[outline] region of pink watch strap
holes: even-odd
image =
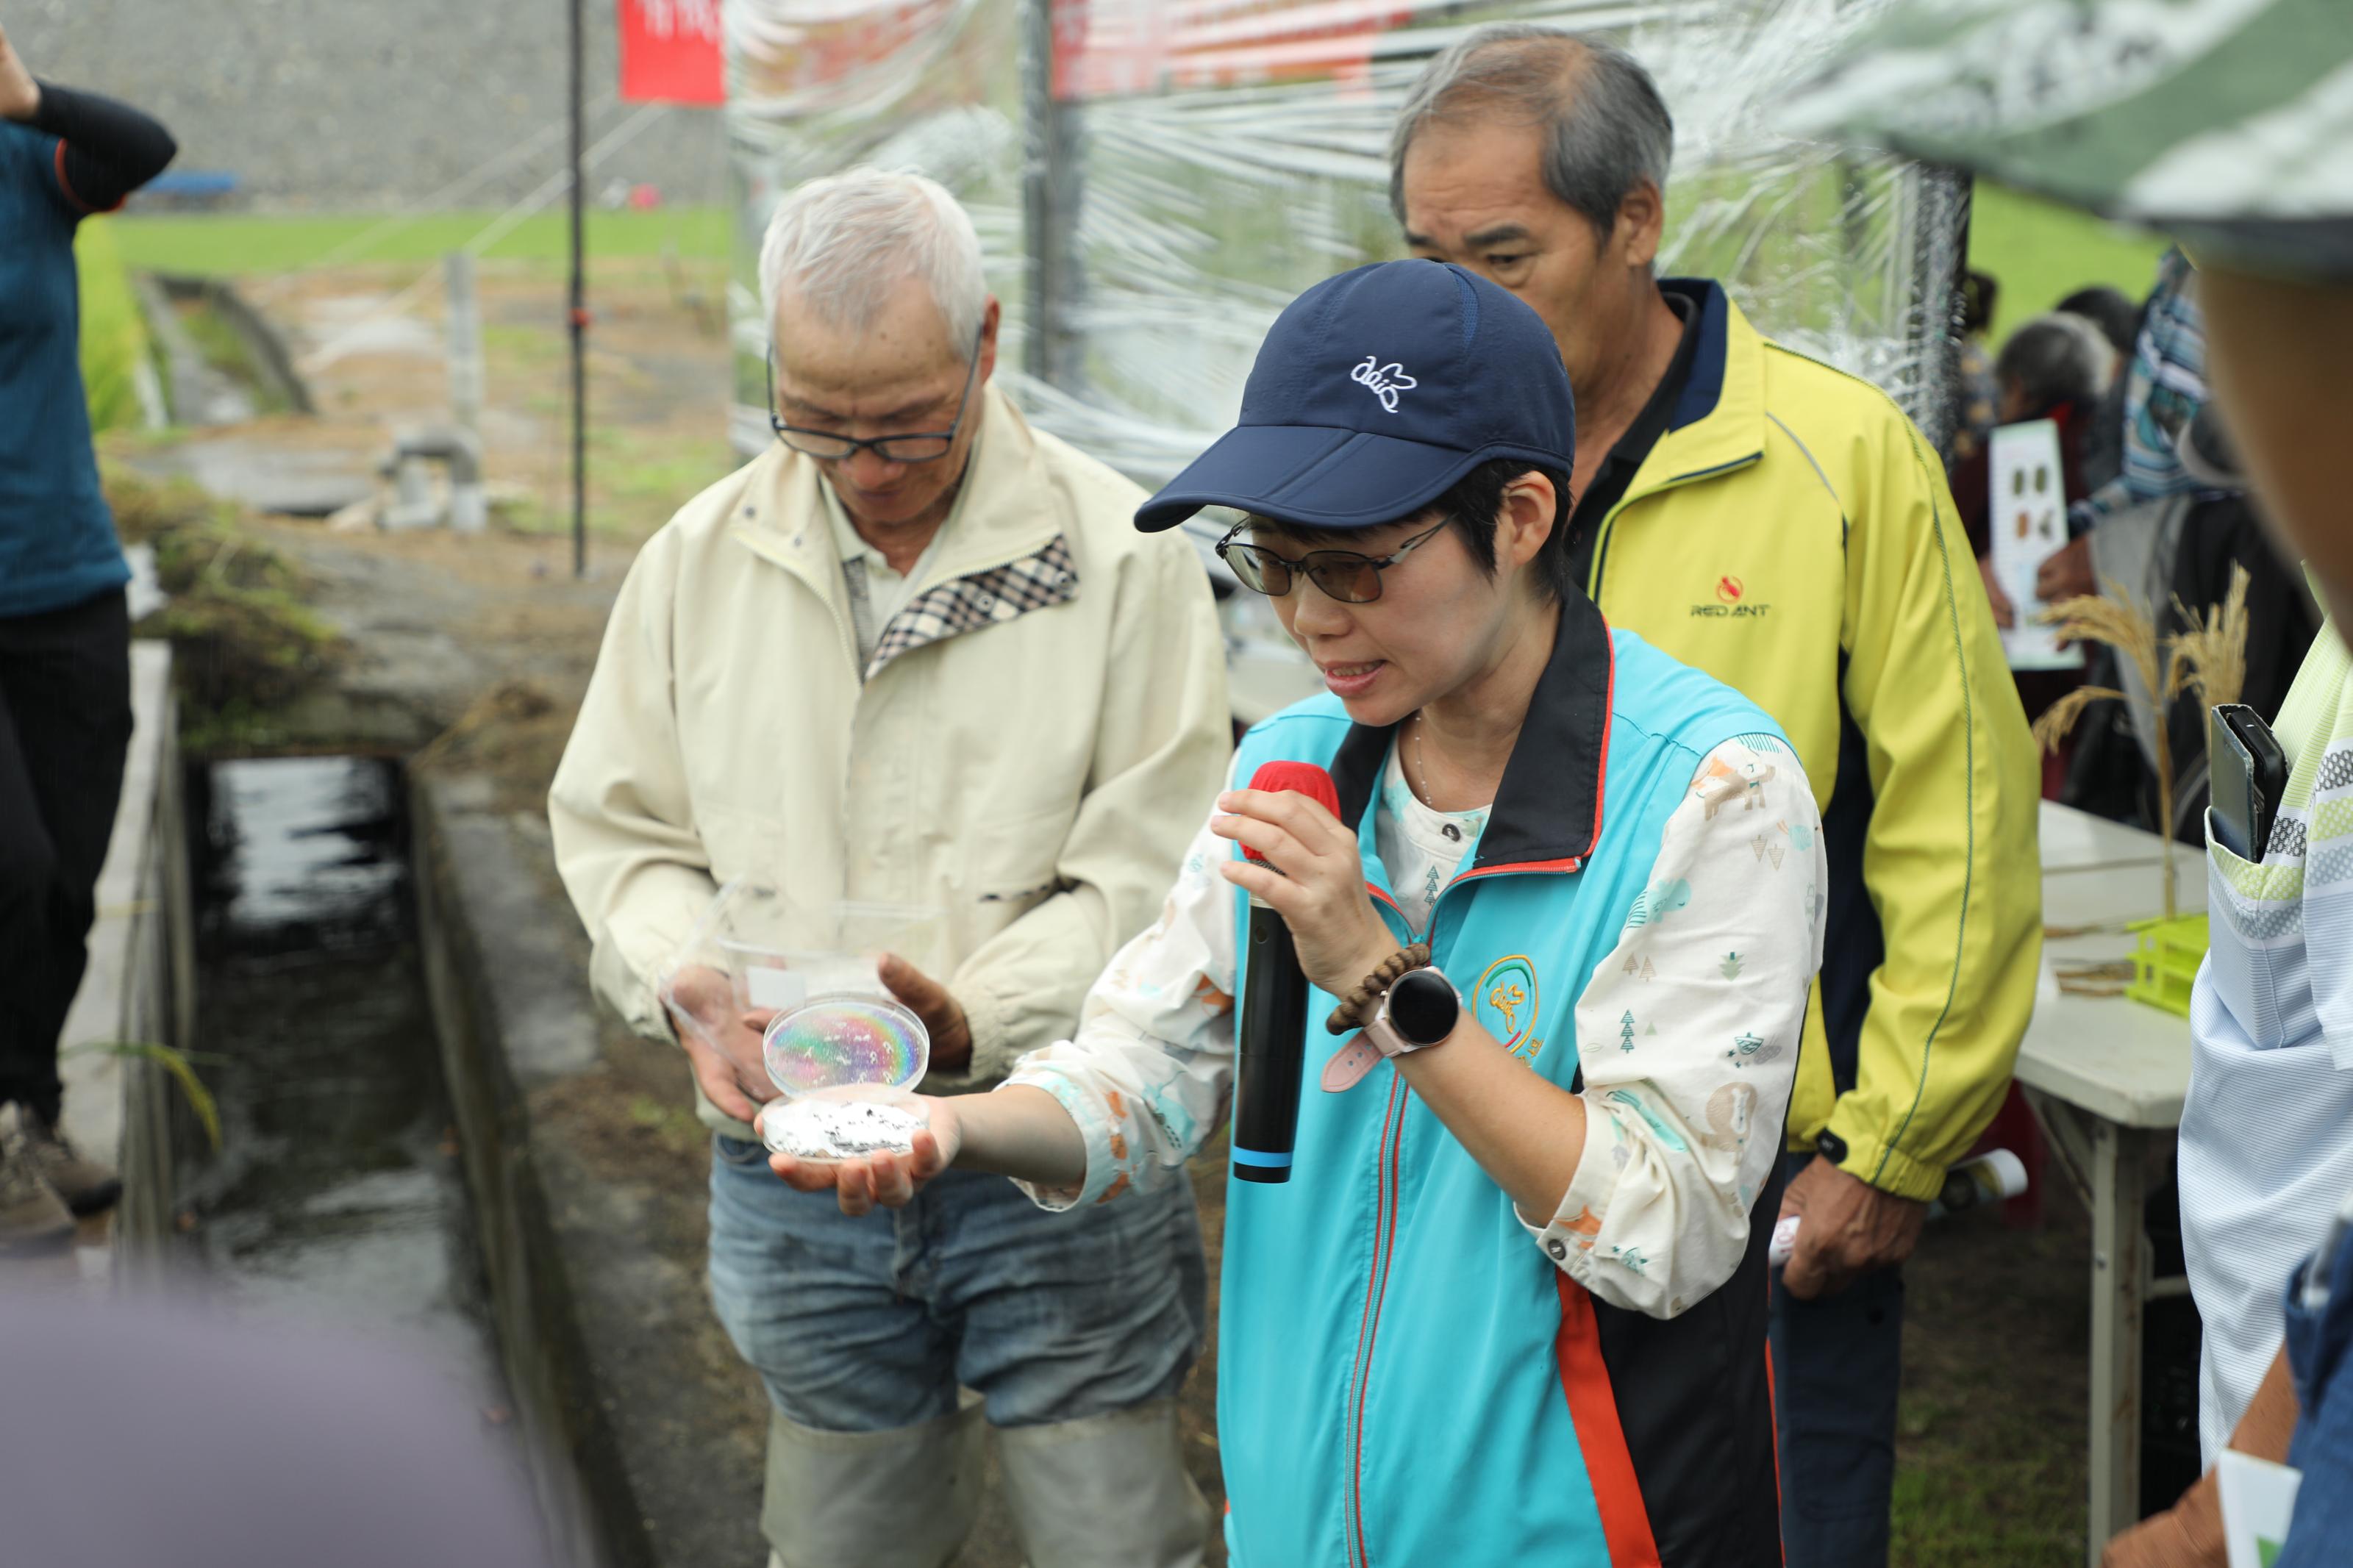
[[[1361,1033],[1342,1047],[1329,1058],[1321,1074],[1320,1087],[1326,1092],[1345,1092],[1358,1084],[1383,1058],[1378,1049]]]

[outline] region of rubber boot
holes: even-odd
[[[968,1396],[957,1412],[917,1426],[873,1432],[829,1432],[801,1426],[772,1411],[762,1528],[780,1568],[942,1568],[954,1558],[973,1526],[982,1497],[987,1430],[978,1396]]]
[[[1008,1499],[1033,1568],[1198,1568],[1204,1563],[1211,1523],[1210,1510],[1185,1468],[1175,1400],[1161,1400],[1113,1415],[1062,1423],[998,1429],[998,1452]]]
[[[30,1159],[51,1189],[61,1198],[74,1216],[87,1216],[113,1207],[121,1194],[121,1183],[113,1169],[82,1154],[58,1126],[19,1105],[18,1111]]]
[[[66,1204],[44,1179],[20,1127],[0,1123],[0,1256],[57,1251],[69,1247],[76,1233],[75,1222]],[[20,1106],[17,1118],[25,1116]]]

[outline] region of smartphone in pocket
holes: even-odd
[[[2210,709],[2209,752],[2211,765],[2210,812],[2215,840],[2242,860],[2260,863],[2271,833],[2274,818],[2285,790],[2288,769],[2283,751],[2260,715],[2245,704],[2221,704]]]

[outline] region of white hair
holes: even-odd
[[[782,198],[771,216],[760,255],[759,281],[772,330],[781,299],[789,298],[830,325],[860,330],[871,325],[892,290],[911,277],[925,282],[959,359],[973,353],[988,298],[978,237],[969,216],[945,189],[924,175],[860,167],[803,183]]]

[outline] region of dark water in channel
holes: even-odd
[[[195,1218],[192,1237],[212,1288],[243,1310],[297,1317],[395,1341],[410,1349],[491,1421],[506,1421],[510,1402],[496,1353],[473,1225],[441,1079],[417,946],[400,766],[385,759],[332,757],[223,762],[192,768],[187,788],[198,922],[197,1050],[217,1058],[199,1068],[220,1104],[224,1149],[216,1157],[199,1148],[181,1173],[182,1207]]]

